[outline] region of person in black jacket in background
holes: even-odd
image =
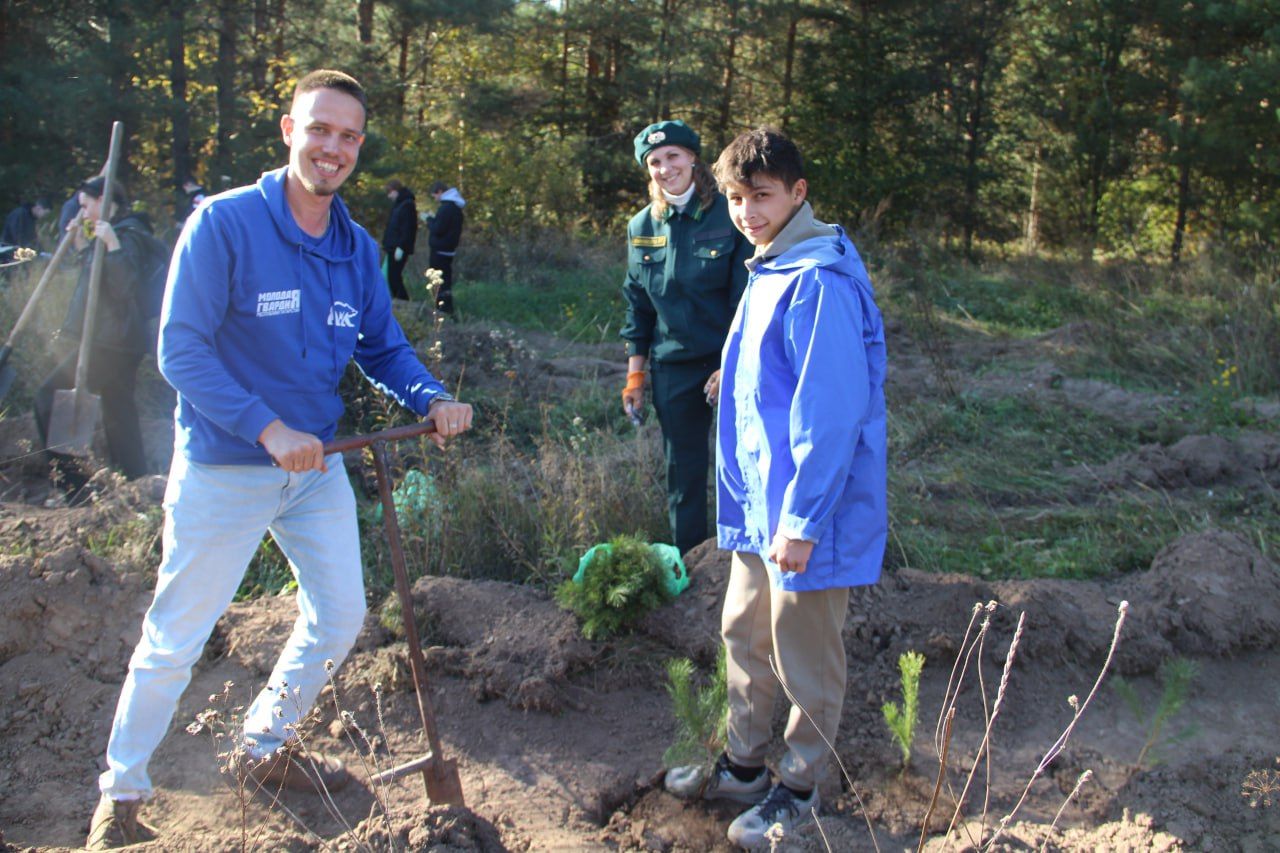
[[[90,391],[101,395],[102,418],[111,462],[130,480],[148,472],[135,397],[136,371],[153,343],[138,298],[148,251],[145,238],[152,230],[145,216],[132,211],[123,184],[115,183],[110,203],[102,199],[106,179],[100,176],[84,181],[78,193],[82,210],[69,226],[76,233],[75,247],[79,252],[80,272],[58,340],[71,349],[35,392],[35,423],[46,447],[55,391],[73,388],[88,292],[94,240],[102,239],[106,248],[99,301],[93,327],[92,345],[88,353],[88,383]],[[63,470],[69,488],[77,490],[85,481],[68,470]]]
[[[463,208],[466,203],[458,190],[441,181],[436,181],[429,190],[439,205],[429,224],[429,245],[430,249],[429,268],[440,270],[443,280],[436,297],[437,308],[444,313],[452,314],[453,304],[451,291],[453,282],[452,265],[459,244],[464,222]]]
[[[403,271],[415,245],[418,225],[415,197],[412,191],[399,180],[393,178],[385,186],[387,196],[393,205],[381,244],[387,256],[387,280],[393,298],[407,300],[409,296],[403,281]]]

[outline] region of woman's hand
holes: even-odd
[[[704,391],[708,405],[714,406],[718,403],[718,399],[720,387],[720,381],[721,371],[718,369],[713,372],[704,386]]]

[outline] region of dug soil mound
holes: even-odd
[[[989,702],[1019,613],[1027,616],[999,726],[989,823],[1010,809],[1039,759],[1070,719],[1067,694],[1086,696],[1109,648],[1120,599],[1130,605],[1113,664],[1154,707],[1160,688],[1152,673],[1171,655],[1189,656],[1202,670],[1182,715],[1205,726],[1154,769],[1132,766],[1147,731],[1105,687],[1078,725],[1070,745],[1034,786],[1008,837],[1010,847],[1040,843],[1060,802],[1086,768],[1094,777],[1064,814],[1052,846],[1065,848],[1218,849],[1280,842],[1280,820],[1266,807],[1251,808],[1239,789],[1248,771],[1270,766],[1276,713],[1274,697],[1257,687],[1279,678],[1280,591],[1275,566],[1247,542],[1213,531],[1183,538],[1162,551],[1149,570],[1112,584],[1056,581],[994,582],[902,571],[855,595],[845,629],[850,684],[837,751],[855,786],[851,791],[834,776],[825,784],[822,830],[835,849],[870,849],[869,819],[882,846],[911,844],[926,809],[936,766],[931,724],[976,605],[996,600],[981,660]],[[500,583],[425,577],[413,591],[446,754],[458,760],[470,810],[428,808],[413,776],[384,791],[365,782],[334,798],[352,833],[313,797],[290,794],[282,801],[304,826],[254,800],[244,823],[258,849],[312,849],[316,833],[341,845],[353,837],[409,850],[594,849],[727,850],[722,833],[734,809],[685,803],[660,791],[660,757],[673,732],[660,663],[678,655],[706,664],[714,658],[728,556],[708,543],[689,556],[692,586],[671,605],[646,617],[636,635],[596,644],[579,637],[574,620],[541,591]],[[0,712],[0,823],[9,843],[44,848],[76,845],[82,837],[119,685],[151,591],[145,574],[73,545],[40,554],[0,557],[0,587],[8,615],[0,626],[0,692],[11,698]],[[219,624],[151,768],[160,792],[147,813],[165,832],[162,849],[238,848],[242,812],[209,742],[182,730],[225,687],[242,704],[264,679],[295,614],[292,596],[235,604]],[[363,775],[425,751],[404,646],[387,615],[372,613],[309,735],[312,746],[339,754]],[[898,696],[896,656],[909,648],[926,653],[915,769],[901,776],[878,709]],[[947,781],[957,793],[984,726],[979,686],[972,681],[958,705]],[[58,539],[42,526],[109,524],[120,506],[105,502],[83,509],[38,510],[22,516],[34,535]],[[363,760],[338,719],[344,709],[358,722],[374,751]],[[955,834],[931,841],[931,849],[951,849],[977,830],[967,809]],[[816,827],[796,831],[783,849],[824,849]],[[933,834],[947,829],[953,800],[929,824]],[[138,485],[130,500],[149,498],[153,491]]]

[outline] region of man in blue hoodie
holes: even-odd
[[[221,613],[228,607],[264,532],[269,531],[289,560],[297,581],[299,615],[267,684],[243,716],[246,757],[236,768],[260,785],[333,791],[348,779],[339,761],[310,752],[295,759],[296,729],[335,665],[342,662],[362,626],[365,604],[354,497],[339,454],[323,454],[344,408],[337,386],[351,358],[373,382],[403,405],[435,421],[438,445],[471,427],[471,406],[455,402],[423,366],[392,315],[390,297],[380,275],[378,244],[351,218],[336,192],[356,166],[367,116],[364,91],[354,79],[338,71],[316,71],[300,80],[280,130],[290,153],[287,167],[264,174],[258,182],[210,198],[189,217],[174,252],[161,317],[158,367],[178,393],[175,451],[165,499],[164,551],[156,587],[117,707],[87,847],[101,849],[146,840],[152,831],[138,820],[139,804],[153,792],[146,764],[165,734],[194,664]]]
[[[886,487],[885,345],[883,324],[867,274],[854,246],[839,227],[818,222],[809,206],[801,156],[789,139],[770,128],[742,133],[723,151],[714,168],[735,226],[755,247],[748,283],[723,347],[717,435],[718,545],[734,552],[722,619],[727,664],[728,718],[726,750],[709,774],[696,767],[675,768],[667,776],[667,787],[675,793],[755,803],[729,825],[728,839],[748,849],[767,845],[766,830],[779,823],[784,833],[818,809],[818,778],[827,761],[841,714],[847,674],[842,634],[850,587],[875,583],[879,578],[887,530]],[[776,784],[771,786],[765,760],[779,679],[793,697]]]

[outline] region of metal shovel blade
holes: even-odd
[[[432,804],[441,804],[466,806],[456,760],[436,758],[423,770],[427,795]]]
[[[90,455],[95,432],[101,416],[101,400],[99,396],[80,389],[55,391],[46,445],[47,449],[57,453],[79,457]]]

